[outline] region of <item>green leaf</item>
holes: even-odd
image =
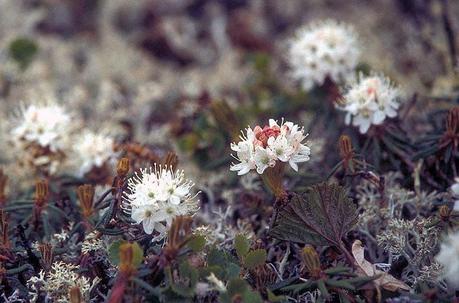
[[[193,252],[199,252],[203,250],[205,246],[206,242],[206,240],[205,236],[201,235],[193,235],[190,239],[187,245]]]
[[[344,280],[338,280],[328,279],[330,280],[326,280],[325,283],[330,286],[335,287],[342,288],[350,290],[355,290],[355,286],[354,286],[348,282]]]
[[[25,38],[18,38],[12,42],[9,46],[9,55],[17,62],[21,69],[25,69],[32,61],[38,50],[37,44],[33,41],[29,39]]]
[[[183,297],[187,297],[189,298],[194,296],[194,292],[196,284],[198,280],[199,275],[198,270],[192,267],[188,262],[184,261],[179,266],[179,272],[180,282],[175,284],[171,284],[171,289],[176,293]]]
[[[242,295],[242,302],[245,303],[263,303],[263,301],[259,293],[251,290],[246,290]]]
[[[239,278],[237,278],[229,281],[227,288],[227,293],[232,297],[236,295],[244,293],[247,290],[248,286],[247,282]]]
[[[219,250],[215,248],[214,248],[210,250],[207,260],[208,266],[221,266],[225,264],[226,262],[226,257],[224,252]]]
[[[341,246],[342,238],[357,222],[358,214],[355,206],[351,199],[348,198],[346,190],[341,186],[334,184],[321,183],[316,185],[309,187],[302,196],[294,194],[291,200],[277,215],[270,233],[273,237],[284,240],[315,245],[332,245]]]
[[[108,249],[108,256],[111,263],[115,265],[119,265],[120,261],[120,257],[119,254],[120,250],[120,246],[125,242],[124,240],[120,240],[112,243]]]
[[[267,294],[269,303],[270,302],[282,302],[287,301],[287,298],[284,296],[278,296],[274,294],[271,290],[267,289]]]
[[[249,241],[244,235],[240,234],[237,234],[234,240],[234,244],[238,257],[242,260],[246,255],[249,251],[250,245]]]
[[[259,266],[264,264],[266,262],[267,256],[266,250],[262,249],[257,249],[252,251],[251,251],[244,257],[243,262],[245,267],[249,269],[253,269]]]

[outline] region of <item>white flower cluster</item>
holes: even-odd
[[[143,169],[140,174],[136,173],[132,178],[128,180],[128,191],[124,193],[125,201],[124,209],[130,214],[132,219],[138,224],[142,223],[144,230],[147,234],[152,234],[155,230],[159,233],[160,237],[164,236],[167,229],[170,225],[175,217],[181,215],[192,215],[197,211],[198,207],[196,196],[191,194],[191,190],[194,184],[190,181],[185,179],[183,171],[174,172],[166,167],[153,167],[155,168]]]
[[[362,134],[367,132],[371,125],[381,125],[387,117],[392,118],[396,117],[402,95],[400,89],[393,84],[389,79],[381,75],[373,74],[369,76],[365,76],[359,73],[358,79],[352,84],[348,88],[343,95],[342,104],[337,105],[338,108],[346,112],[345,123],[350,124],[352,120],[352,125],[357,126]]]
[[[459,178],[455,178],[455,182],[451,187],[451,191],[455,200],[454,202],[453,211],[458,211],[459,213]]]
[[[292,71],[292,77],[300,81],[304,89],[308,90],[315,85],[322,85],[328,76],[333,82],[341,82],[348,74],[353,72],[359,60],[360,50],[357,35],[352,26],[332,20],[326,20],[319,22],[314,22],[299,29],[292,40],[290,41],[288,53],[288,61]]]
[[[238,154],[234,158],[240,162],[231,166],[231,171],[238,171],[238,175],[244,175],[254,168],[260,175],[269,167],[274,167],[278,161],[284,162],[288,162],[293,169],[297,172],[298,168],[297,163],[305,162],[310,159],[310,148],[302,141],[308,136],[304,132],[304,128],[300,127],[292,122],[283,122],[279,126],[276,120],[270,119],[269,125],[262,128],[258,125],[252,130],[249,126],[246,130],[246,134],[241,135],[241,142],[231,144],[231,149]]]
[[[440,252],[436,257],[436,261],[442,265],[444,269],[444,276],[450,284],[451,283],[454,287],[459,287],[459,230],[454,233],[449,235],[445,241],[441,245]]]
[[[56,152],[64,147],[65,141],[68,137],[71,123],[71,117],[62,106],[55,104],[47,104],[41,105],[33,104],[22,109],[21,117],[17,122],[17,126],[12,129],[11,134],[14,142],[19,142],[24,141],[27,143],[34,143],[44,148],[49,148],[52,152]]]
[[[85,300],[89,299],[89,294],[91,287],[91,282],[87,277],[81,276],[77,273],[79,266],[59,261],[53,263],[50,271],[46,273],[42,270],[39,272],[38,276],[34,276],[29,279],[27,283],[30,291],[31,301],[34,302],[38,299],[39,293],[42,291],[46,293],[48,301],[64,303],[70,302],[69,297],[69,292],[71,288],[78,287],[84,299]]]
[[[74,115],[70,113],[62,106],[54,102],[43,102],[21,107],[19,116],[10,121],[9,134],[9,139],[15,149],[15,157],[21,165],[31,165],[35,168],[39,168],[53,174],[64,167],[75,170],[77,175],[81,177],[93,169],[101,167],[115,158],[114,145],[114,139],[106,135],[86,130],[79,132],[77,126],[80,121],[74,119]]]
[[[77,138],[74,146],[75,160],[78,167],[78,175],[83,176],[94,168],[98,168],[114,159],[115,154],[113,150],[114,144],[114,139],[103,134],[98,134],[90,131],[86,131]]]

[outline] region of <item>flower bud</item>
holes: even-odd
[[[119,248],[119,255],[120,261],[119,266],[120,272],[121,272],[129,276],[135,272],[139,264],[135,264],[135,254],[143,253],[135,250],[139,250],[138,245],[139,244],[126,242],[126,243],[121,244]]]
[[[117,173],[119,177],[125,177],[129,171],[130,167],[130,162],[128,158],[121,158],[118,163],[117,166]]]
[[[79,186],[77,192],[80,203],[84,217],[87,218],[91,216],[93,212],[93,203],[94,191],[94,187],[88,184],[83,185]]]
[[[5,194],[8,177],[4,174],[3,169],[0,168],[0,206],[3,206],[6,201],[6,192]]]
[[[48,185],[48,181],[46,180],[39,180],[36,182],[35,195],[35,202],[38,207],[43,207],[46,203],[48,199],[49,192]]]
[[[163,161],[164,166],[168,168],[173,171],[174,171],[177,169],[178,161],[178,156],[173,152],[168,152]]]
[[[82,298],[81,292],[78,286],[73,286],[75,287],[70,288],[69,293],[69,302],[72,303],[84,303],[83,296]]]
[[[446,132],[451,135],[456,134],[459,130],[459,106],[455,106],[449,110],[448,115],[446,121]]]
[[[306,245],[303,249],[301,256],[304,264],[311,277],[316,278],[320,277],[321,270],[321,266],[319,257],[316,251],[313,246],[309,245]]]
[[[43,266],[46,269],[44,270],[48,270],[51,268],[53,261],[54,256],[53,253],[52,245],[49,243],[44,243],[39,245],[39,250],[41,254],[41,258]]]
[[[447,220],[449,217],[452,211],[447,205],[442,205],[439,209],[439,214],[442,220]]]
[[[352,159],[353,155],[353,149],[351,140],[349,136],[345,135],[341,135],[339,139],[339,150],[341,158],[346,161]]]

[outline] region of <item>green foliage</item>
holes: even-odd
[[[315,245],[332,245],[341,246],[342,237],[356,224],[358,214],[356,208],[351,199],[347,197],[346,191],[343,187],[333,184],[322,183],[314,186],[307,189],[303,196],[294,194],[291,200],[284,208],[280,210],[276,218],[271,231],[271,235],[279,239],[284,240]]]
[[[258,249],[251,251],[244,256],[243,263],[244,267],[248,268],[249,269],[253,269],[264,264],[265,263],[267,258],[267,254],[266,250],[262,249]]]
[[[38,46],[34,41],[27,38],[18,38],[12,42],[9,46],[9,54],[24,71],[32,61],[36,54],[38,50]]]
[[[188,242],[187,245],[193,252],[199,252],[203,250],[205,246],[206,242],[206,240],[205,236],[196,234],[197,235],[193,235]]]
[[[250,245],[249,241],[244,235],[240,234],[236,235],[234,243],[234,245],[238,256],[241,260],[249,251]]]
[[[243,303],[262,303],[263,301],[260,295],[256,292],[252,291],[246,281],[239,278],[237,278],[229,281],[226,292],[222,293],[219,298],[221,303],[231,303],[236,300]]]
[[[210,273],[214,273],[216,277],[222,280],[229,280],[239,276],[240,272],[240,267],[236,259],[227,252],[213,248],[209,252],[207,260],[207,267],[201,270],[201,275],[203,278],[208,277]]]
[[[262,249],[258,249],[250,251],[250,241],[244,235],[238,234],[235,238],[234,242],[234,246],[239,259],[244,267],[248,269],[253,269],[264,264],[267,258],[267,254],[266,250]]]
[[[198,281],[199,275],[198,270],[194,268],[186,261],[179,264],[179,275],[180,279],[178,282],[170,284],[171,290],[176,294],[182,297],[189,298],[193,297],[195,288]]]

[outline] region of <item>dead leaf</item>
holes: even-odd
[[[411,289],[408,285],[389,274],[383,271],[377,269],[375,265],[371,263],[364,258],[364,248],[362,245],[361,241],[357,240],[352,244],[352,253],[354,257],[359,270],[363,274],[370,277],[377,275],[381,275],[382,276],[372,282],[378,287],[380,287],[390,291],[394,292],[398,290],[404,290],[408,291]]]

